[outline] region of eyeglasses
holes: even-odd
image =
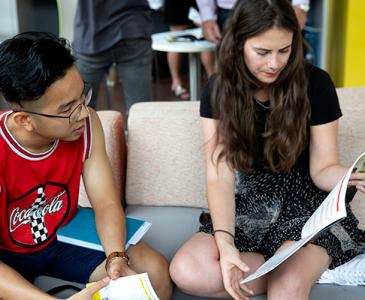
[[[83,106],[87,109],[92,97],[92,88],[85,81],[84,85],[85,83],[84,91],[82,97],[84,98],[82,103],[78,104],[72,111],[69,115],[70,116],[65,116],[53,115],[35,112],[31,111],[23,110],[14,110],[14,112],[24,112],[28,113],[42,116],[50,118],[56,118],[69,119],[69,124],[75,123],[79,121]]]

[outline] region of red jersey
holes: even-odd
[[[58,228],[66,224],[76,214],[77,208],[80,182],[83,161],[90,157],[91,145],[91,121],[89,116],[86,122],[85,130],[82,136],[76,141],[68,141],[56,140],[51,148],[43,153],[31,153],[20,145],[12,135],[6,125],[7,116],[12,112],[1,113],[0,120],[0,248],[14,252],[23,253],[29,253],[38,251],[44,248],[56,238],[56,232]]]

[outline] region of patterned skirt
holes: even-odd
[[[236,211],[235,245],[240,252],[254,252],[262,254],[266,259],[270,258],[285,241],[301,239],[301,231],[306,221],[318,207],[328,194],[318,189],[313,183],[308,173],[298,168],[289,173],[275,174],[269,171],[263,170],[255,171],[249,174],[236,172],[236,189],[235,193]],[[365,231],[358,229],[358,221],[351,211],[350,204],[346,202],[347,218],[334,225],[314,239],[311,243],[323,247],[332,258],[331,269],[345,263],[365,250]],[[198,231],[212,234],[213,229],[210,217],[201,218],[201,226]]]

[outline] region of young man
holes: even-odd
[[[107,276],[112,279],[141,272],[147,272],[156,291],[161,299],[169,299],[171,294],[171,283],[168,273],[168,264],[161,255],[142,242],[125,251],[125,219],[113,179],[110,164],[106,155],[104,138],[100,121],[95,111],[87,107],[91,97],[91,91],[82,79],[66,42],[45,33],[23,33],[3,42],[0,46],[0,91],[10,106],[11,110],[0,115],[0,267],[2,275],[0,279],[0,299],[53,299],[29,284],[25,279],[31,281],[40,274],[53,276],[82,283],[99,280]],[[56,231],[76,215],[81,174],[94,211],[97,229],[105,253],[61,243],[56,240]],[[86,290],[71,299],[88,299],[93,291]],[[104,279],[97,287],[102,287],[108,279]]]

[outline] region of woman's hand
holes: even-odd
[[[68,298],[66,299],[69,300],[92,300],[94,294],[98,291],[104,287],[109,283],[110,279],[107,277],[103,279],[96,282],[79,292]]]
[[[361,192],[365,193],[365,173],[361,172],[355,172],[351,174],[349,182],[349,186],[356,186],[357,190],[361,191]]]
[[[220,245],[219,249],[220,255],[220,264],[222,272],[224,286],[227,292],[236,300],[240,300],[242,299],[247,300],[249,299],[247,295],[253,295],[253,291],[246,286],[239,283],[249,271],[249,267],[241,260],[239,251],[235,247],[232,243],[225,243]]]

